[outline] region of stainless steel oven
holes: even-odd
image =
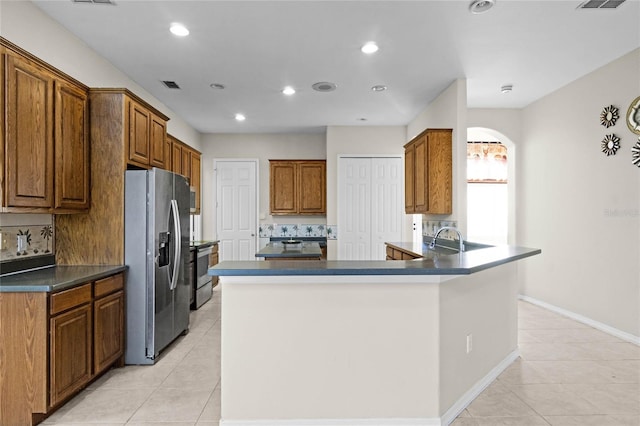
[[[212,253],[214,243],[210,242],[195,244],[196,250],[196,254],[193,269],[193,299],[191,309],[197,309],[210,299],[212,295],[212,276],[207,274],[210,262],[210,257]]]

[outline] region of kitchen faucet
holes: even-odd
[[[437,230],[430,244],[429,245],[429,249],[434,249],[436,244],[436,240],[440,233],[445,230],[451,230],[455,231],[458,235],[459,239],[459,253],[464,252],[465,249],[461,232],[456,228],[454,227],[448,226],[444,226]]]

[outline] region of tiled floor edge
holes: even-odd
[[[520,356],[520,350],[516,349],[508,355],[472,387],[447,410],[441,418],[441,423],[443,426],[447,426],[454,421],[459,414],[476,398],[508,367]]]
[[[640,346],[640,336],[636,336],[592,319],[545,302],[525,295],[518,295],[518,299],[538,306],[548,310],[559,314],[591,327],[618,338],[633,344]]]
[[[365,418],[361,419],[357,418],[333,418],[329,419],[285,419],[227,420],[221,419],[218,426],[441,426],[445,425],[440,418]]]

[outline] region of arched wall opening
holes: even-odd
[[[516,245],[516,158],[517,153],[516,146],[512,140],[502,133],[493,129],[481,127],[469,127],[467,130],[467,141],[477,141],[500,142],[507,148],[507,183],[506,198],[505,204],[507,210],[505,215],[507,222],[507,232],[505,244]],[[467,202],[467,232],[469,235],[469,224],[473,223],[474,207],[473,203]],[[475,191],[468,191],[472,188],[467,187],[468,198]],[[474,185],[474,183],[467,183],[467,185]],[[473,235],[471,238],[467,237],[472,242]]]

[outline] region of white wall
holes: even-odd
[[[384,154],[404,155],[404,145],[406,141],[406,126],[330,126],[327,128],[326,143],[327,173],[327,224],[337,224],[338,217],[337,198],[338,189],[337,184],[338,165],[337,167],[338,155],[345,154],[379,155]],[[337,259],[337,241],[328,240],[328,259]],[[411,241],[410,224],[410,216],[407,214],[407,221],[404,225],[405,236]],[[340,238],[340,231],[338,227],[338,238]]]
[[[200,134],[176,114],[101,56],[88,47],[85,43],[49,17],[29,1],[0,1],[0,35],[20,47],[90,87],[106,87],[127,88],[169,117],[168,132],[195,149],[200,149]]]
[[[640,335],[640,217],[640,171],[631,164],[630,148],[638,139],[625,125],[624,116],[630,103],[640,92],[640,50],[637,50],[589,74],[521,110],[493,109],[472,109],[468,111],[468,126],[493,129],[511,139],[517,149],[516,166],[516,239],[513,244],[542,248],[542,255],[521,262],[519,270],[520,293],[577,314],[636,337]],[[621,116],[616,125],[608,129],[599,124],[599,115],[603,108],[611,104],[618,106]],[[621,148],[615,156],[606,157],[600,150],[600,142],[609,132],[621,137]]]
[[[466,237],[466,176],[467,112],[466,99],[467,95],[466,80],[456,80],[407,125],[406,141],[410,140],[424,130],[428,128],[453,128],[453,206],[451,215],[426,215],[429,219],[438,218],[458,221],[458,227]]]
[[[624,116],[631,101],[640,94],[640,48],[528,106],[523,111],[522,142],[519,146],[518,181],[518,244],[526,246],[542,248],[542,255],[522,262],[524,281],[522,290],[524,294],[589,318],[635,336],[640,335],[640,170],[631,163],[631,148],[639,139],[625,125]],[[621,148],[616,155],[608,157],[600,151],[601,139],[612,132],[621,138]],[[621,117],[616,124],[608,129],[599,124],[599,115],[603,108],[611,104],[619,108]]]
[[[202,231],[204,239],[216,239],[216,231],[215,201],[216,197],[213,164],[215,159],[230,158],[253,159],[259,159],[259,186],[258,195],[259,199],[258,210],[260,215],[264,214],[265,219],[260,221],[267,223],[282,222],[282,216],[270,216],[269,211],[269,159],[326,159],[326,143],[324,134],[203,134],[202,139]],[[286,223],[326,223],[326,218],[322,216],[286,216]]]

